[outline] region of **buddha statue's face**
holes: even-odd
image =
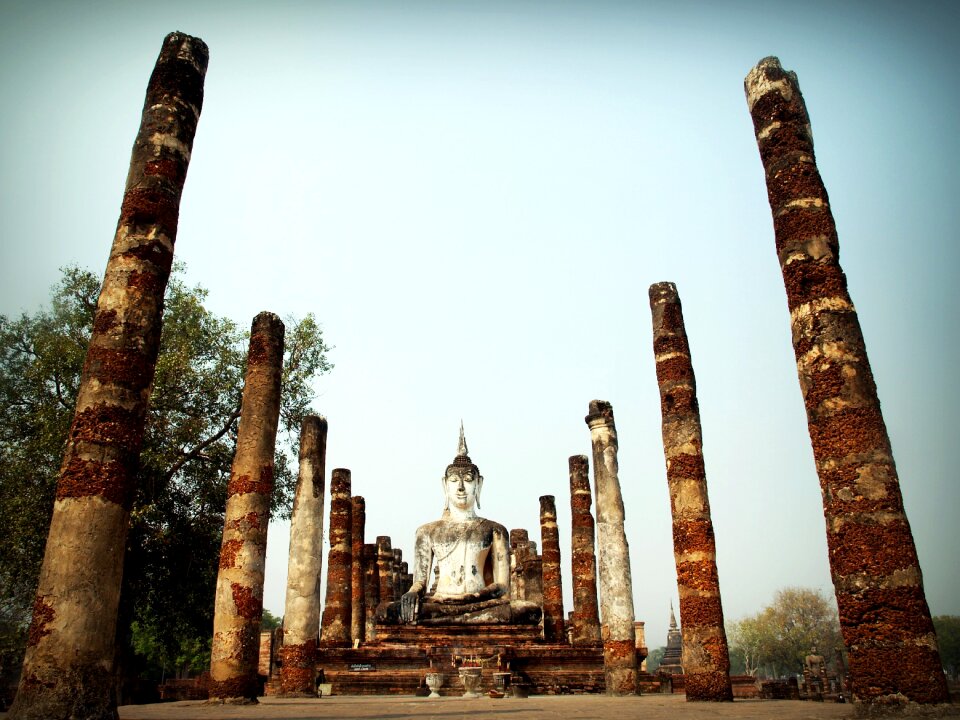
[[[444,478],[444,490],[448,507],[455,508],[464,511],[469,511],[474,507],[483,479],[472,468],[466,467],[458,468],[454,467],[448,470]]]

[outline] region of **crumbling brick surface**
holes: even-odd
[[[33,610],[31,623],[28,632],[27,646],[30,647],[37,645],[43,637],[49,635],[51,631],[47,627],[53,620],[55,616],[55,612],[53,607],[47,603],[47,598],[43,596],[38,596],[35,600]]]
[[[56,490],[56,500],[96,496],[119,505],[125,509],[129,509],[132,499],[133,488],[129,482],[131,471],[129,464],[115,461],[102,462],[83,460],[74,456],[69,458],[61,473]]]
[[[237,583],[232,583],[231,588],[233,600],[236,610],[237,616],[250,620],[260,620],[262,613],[262,597],[258,597],[255,593],[253,588],[247,587]]]
[[[827,193],[816,165],[809,119],[795,73],[785,72],[776,58],[765,58],[746,76],[745,89],[765,173],[777,247],[792,320],[792,337],[814,455],[820,476],[829,551],[844,639],[848,649],[854,700],[882,705],[885,698],[896,697],[917,703],[945,702],[948,696],[940,661],[927,636],[930,620],[912,535],[903,512],[899,483],[860,327],[838,259],[839,244]]]
[[[284,644],[280,651],[282,660],[281,671],[281,694],[299,694],[316,695],[315,681],[317,654],[317,642],[312,640],[304,643],[294,644]]]

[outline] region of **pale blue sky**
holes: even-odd
[[[367,504],[367,537],[386,533],[409,554],[415,527],[440,515],[440,475],[453,456],[461,417],[474,460],[486,477],[481,513],[539,539],[538,496],[557,496],[566,586],[570,586],[567,456],[591,451],[584,416],[591,398],[610,400],[616,412],[637,618],[648,621],[648,645],[664,644],[669,606],[676,590],[647,290],[653,281],[676,281],[682,298],[698,384],[725,613],[731,619],[756,611],[784,585],[818,586],[831,594],[822,508],[790,343],[789,321],[762,172],[741,83],[755,62],[772,53],[797,74],[810,111],[819,164],[838,222],[842,261],[866,338],[934,613],[959,613],[960,486],[949,449],[958,445],[958,386],[952,371],[958,355],[958,145],[960,4],[882,2],[418,3],[0,2],[0,314],[35,310],[68,262],[102,270],[109,250],[146,83],[165,33],[176,29],[202,37],[211,47],[206,97],[182,205],[177,257],[188,264],[188,279],[210,289],[209,306],[245,326],[258,311],[318,315],[337,369],[319,382],[316,409],[330,418],[328,468],[348,467]],[[287,528],[278,523],[270,534],[266,606],[283,614]]]

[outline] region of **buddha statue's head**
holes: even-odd
[[[469,458],[462,422],[457,454],[453,462],[447,466],[443,481],[443,489],[445,497],[445,511],[452,507],[465,511],[471,510],[475,504],[478,509],[483,479],[478,468]]]

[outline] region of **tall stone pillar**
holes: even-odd
[[[839,245],[828,197],[815,161],[810,122],[795,73],[784,71],[776,57],[763,59],[745,78],[745,91],[765,172],[779,259],[786,289],[797,367],[823,499],[830,562],[843,636],[848,652],[853,699],[869,704],[902,698],[918,703],[946,703],[948,694],[912,534],[903,507],[899,481],[859,323],[838,258]]]
[[[368,642],[376,639],[376,610],[379,603],[380,592],[379,577],[377,566],[377,546],[373,544],[364,544],[362,548],[362,557],[364,572],[365,616],[365,637]]]
[[[594,477],[597,512],[601,613],[603,622],[607,627],[607,635],[603,638],[606,693],[612,695],[629,695],[638,693],[634,625],[634,610],[629,549],[624,530],[624,510],[618,474],[618,442],[612,407],[608,401],[593,400],[585,420],[590,429],[593,449]]]
[[[178,223],[179,205],[201,107],[209,51],[201,39],[174,32],[166,37],[147,87],[140,127],[134,145],[117,228],[103,281],[59,477],[44,559],[42,564],[21,678],[10,718],[116,717],[113,673],[115,632],[130,508],[160,339],[164,293],[170,271]]]
[[[224,528],[216,589],[209,693],[211,698],[230,700],[245,699],[255,700],[258,690],[257,672],[267,536],[273,480],[275,440],[279,419],[284,327],[278,316],[264,311],[254,318],[251,330],[237,444],[228,484]]]
[[[351,636],[354,642],[358,641],[363,642],[366,638],[366,597],[364,589],[364,570],[362,549],[364,542],[365,520],[365,499],[361,496],[353,496],[352,501],[352,561],[351,600]]]
[[[554,495],[540,496],[540,517],[542,552],[543,604],[543,623],[544,639],[549,642],[560,643],[566,642],[564,619],[559,536]]]
[[[351,475],[350,470],[340,468],[333,470],[330,488],[331,492],[328,567],[326,598],[321,627],[321,645],[331,647],[347,647],[351,646],[352,600],[352,526],[353,506],[351,500]]]
[[[303,419],[300,436],[299,471],[291,518],[287,588],[285,608],[283,645],[281,650],[283,661],[280,671],[281,693],[288,696],[316,696],[315,671],[319,633],[320,594],[320,580],[322,569],[323,514],[325,490],[325,458],[327,423],[324,418],[309,414]]]
[[[394,601],[399,600],[401,596],[401,575],[402,549],[398,548],[393,548],[393,558],[391,566],[391,580],[393,596]]]
[[[572,551],[573,599],[574,604],[571,641],[574,646],[586,646],[599,645],[601,641],[600,624],[598,612],[594,520],[591,512],[592,498],[588,474],[588,460],[586,456],[578,455],[568,459],[571,500]]]
[[[653,322],[653,344],[662,410],[662,432],[673,523],[673,538],[681,616],[683,620],[683,666],[686,677],[686,700],[732,701],[733,697],[729,674],[730,667],[716,562],[716,549],[702,451],[702,434],[694,372],[678,294],[674,283],[663,282],[650,286],[649,293]]]
[[[376,542],[377,552],[377,567],[379,582],[379,590],[380,604],[394,601],[392,578],[393,551],[390,536],[377,536]]]
[[[529,540],[528,531],[524,529],[511,529],[509,535],[510,539],[511,557],[511,600],[521,600],[525,599],[523,584],[523,562],[524,558],[521,554],[522,551],[525,554],[528,541]]]

